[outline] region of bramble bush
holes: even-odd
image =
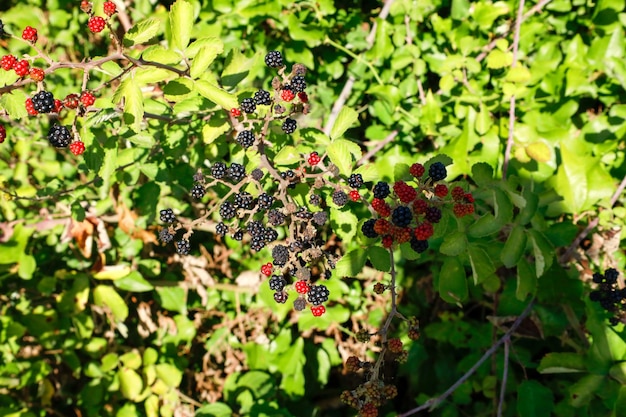
[[[384,3],[191,1],[28,1],[2,3],[0,28],[0,416],[345,416],[461,415],[533,416],[624,415],[626,408],[626,297],[623,247],[626,114],[625,94],[624,0],[542,0],[536,3],[390,0]]]

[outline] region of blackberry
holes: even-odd
[[[287,247],[279,244],[279,245],[274,246],[272,250],[272,256],[274,260],[273,263],[276,266],[284,266],[286,263],[289,257],[289,252]]]
[[[256,109],[256,105],[254,99],[250,98],[246,98],[241,101],[241,102],[240,106],[241,110],[248,114],[253,113]]]
[[[306,307],[306,301],[304,298],[300,297],[294,301],[294,309],[297,311],[303,311]]]
[[[593,282],[599,284],[603,282],[604,281],[604,277],[602,274],[598,273],[594,273],[592,278]]]
[[[374,198],[383,199],[390,195],[390,189],[389,184],[385,182],[380,181],[374,186],[373,190]]]
[[[174,237],[175,236],[171,234],[168,228],[163,228],[159,233],[159,240],[166,244],[169,243],[173,240]]]
[[[320,211],[313,214],[313,218],[312,219],[315,224],[319,225],[323,225],[327,222],[328,218],[328,214],[324,211]]]
[[[310,203],[315,206],[319,206],[321,203],[321,196],[317,194],[311,194],[310,198],[309,199]]]
[[[237,230],[234,234],[233,232],[232,238],[237,241],[242,241],[243,239],[244,232],[241,230]]]
[[[262,236],[264,233],[265,229],[262,223],[258,221],[254,220],[249,222],[246,228],[246,230],[250,235],[252,237]]]
[[[444,164],[440,162],[434,162],[429,168],[429,174],[430,178],[434,181],[438,181],[443,180],[447,176],[447,172],[446,168]]]
[[[284,66],[283,61],[282,54],[278,51],[271,51],[266,54],[265,59],[265,63],[268,67],[273,68],[280,68]]]
[[[250,249],[255,252],[259,251],[265,247],[265,240],[260,236],[255,236],[255,237],[251,239],[250,245]]]
[[[263,177],[264,175],[262,170],[258,168],[255,168],[251,173],[251,177],[256,181],[260,181]]]
[[[368,220],[364,222],[361,228],[363,235],[369,238],[375,238],[379,235],[375,232],[374,227],[375,222],[376,224],[376,219],[368,219]]]
[[[281,276],[277,275],[273,275],[269,280],[269,286],[271,290],[276,291],[281,291],[284,289],[287,284],[286,280]]]
[[[286,292],[282,291],[280,292],[275,292],[274,295],[274,300],[278,303],[283,304],[287,302],[288,296]]]
[[[256,105],[270,105],[272,101],[271,100],[271,96],[269,92],[265,90],[261,89],[256,92],[255,93],[253,99]]]
[[[392,221],[396,226],[401,227],[405,227],[409,225],[412,219],[412,213],[410,208],[405,206],[399,206],[393,210],[392,215]]]
[[[216,162],[212,165],[211,170],[211,174],[215,179],[219,179],[223,178],[226,174],[227,170],[226,164],[222,162]]]
[[[245,191],[244,191],[237,193],[234,198],[234,205],[245,210],[251,210],[254,206],[254,199],[251,194]]]
[[[53,94],[47,91],[41,91],[37,93],[32,97],[33,108],[38,112],[41,113],[52,113],[55,107]]]
[[[437,223],[441,220],[442,214],[441,210],[439,208],[435,207],[427,207],[425,215],[425,219],[431,223]]]
[[[2,38],[6,36],[7,34],[5,31],[4,25],[1,19],[0,22],[0,38]]]
[[[410,242],[410,246],[415,252],[420,253],[425,252],[428,248],[428,241],[426,240],[419,240],[413,237]]]
[[[47,136],[48,140],[52,146],[59,148],[65,148],[70,145],[71,140],[71,136],[70,132],[67,127],[61,125],[55,124],[50,129]]]
[[[300,207],[300,208],[295,214],[296,217],[301,219],[308,220],[313,218],[313,214],[303,207]]]
[[[284,223],[286,218],[286,216],[281,212],[275,209],[273,209],[269,211],[267,215],[269,223],[274,226],[278,226]]]
[[[281,126],[281,128],[286,134],[290,134],[294,133],[297,127],[297,124],[295,120],[291,118],[286,118]]]
[[[216,226],[216,234],[220,236],[224,237],[228,231],[228,228],[225,223],[221,222],[219,222]]]
[[[619,276],[619,272],[615,269],[614,268],[610,268],[606,270],[604,275],[607,283],[612,284],[616,283]]]
[[[336,190],[332,195],[332,199],[333,203],[340,207],[344,206],[348,201],[348,197],[346,193],[340,190]]]
[[[244,178],[246,174],[243,165],[236,163],[232,163],[230,167],[228,168],[227,173],[228,177],[236,183],[238,182]]]
[[[274,197],[266,193],[262,193],[258,198],[258,204],[259,208],[264,209],[268,209],[273,205],[274,201]]]
[[[278,233],[275,229],[271,228],[266,228],[264,231],[264,235],[263,237],[266,243],[267,242],[272,242],[278,239]]]
[[[302,92],[306,89],[306,82],[303,76],[297,76],[293,77],[290,84],[291,88],[291,90],[297,93]]]
[[[330,293],[326,286],[322,285],[311,285],[307,294],[309,302],[316,306],[321,304],[327,301]]]
[[[351,174],[347,181],[349,186],[352,188],[357,189],[362,187],[364,182],[361,174]]]
[[[236,216],[236,208],[231,202],[227,201],[225,201],[220,207],[219,213],[222,218],[222,219],[227,220],[231,219]]]
[[[254,144],[255,138],[254,134],[252,130],[243,130],[237,135],[236,140],[242,147],[247,148],[251,147]]]
[[[204,187],[200,184],[196,184],[192,187],[191,194],[194,199],[200,199],[204,196],[206,191]]]
[[[169,208],[160,211],[160,220],[163,222],[168,223],[172,223],[176,221],[176,217],[171,208]]]
[[[176,250],[178,254],[183,255],[188,255],[191,249],[189,241],[185,239],[182,239],[176,243]]]

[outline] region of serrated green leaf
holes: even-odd
[[[302,158],[297,150],[294,146],[288,145],[285,146],[274,156],[273,161],[276,165],[282,166],[286,166],[294,164],[299,162]]]
[[[331,162],[338,168],[340,173],[345,176],[349,176],[352,172],[353,161],[351,149],[353,143],[343,139],[333,140],[326,150],[328,156]]]
[[[194,8],[192,4],[185,0],[178,0],[170,7],[169,17],[170,31],[171,29],[172,46],[176,49],[183,51],[189,43],[191,31],[192,31],[194,19]]]
[[[522,226],[516,225],[512,230],[505,243],[500,256],[501,261],[507,268],[511,268],[517,264],[522,256],[525,250],[527,238],[526,235],[525,230]]]
[[[347,129],[351,127],[358,119],[358,113],[350,107],[344,106],[339,113],[331,130],[330,135],[331,139],[335,140],[343,135]]]
[[[335,275],[341,278],[344,277],[354,277],[361,272],[366,262],[368,257],[367,252],[361,249],[356,249],[347,253],[337,262],[335,270]]]
[[[210,144],[223,135],[230,129],[230,125],[228,123],[225,119],[220,120],[216,117],[212,117],[210,121],[204,124],[202,128],[202,134],[203,140],[205,144]]]
[[[478,185],[483,187],[492,182],[493,180],[493,173],[494,173],[493,169],[489,164],[482,162],[472,165],[472,178]]]
[[[467,280],[463,266],[457,257],[446,257],[445,259],[439,275],[438,286],[439,293],[442,299],[447,302],[457,304],[464,301],[468,296],[468,289]]]
[[[381,247],[377,246],[373,246],[368,249],[368,255],[373,267],[380,271],[386,272],[390,271],[391,263],[389,251]]]
[[[442,244],[441,243],[440,252],[443,254],[450,256],[457,256],[466,251],[467,245],[467,241],[465,233],[460,231],[456,231],[446,235]]]
[[[544,234],[538,231],[530,229],[530,237],[533,248],[533,252],[535,259],[536,274],[537,278],[541,277],[544,273],[547,270],[551,267],[555,253],[554,248]]]
[[[472,269],[473,281],[476,286],[492,275],[495,271],[495,266],[486,251],[474,244],[470,244],[468,248],[468,253]]]
[[[552,352],[546,354],[541,360],[537,369],[541,374],[559,373],[586,372],[585,360],[583,356],[579,354],[570,352]]]
[[[198,92],[204,97],[216,104],[227,110],[238,107],[239,105],[237,98],[233,95],[227,92],[221,88],[205,80],[197,80],[194,85]]]
[[[332,208],[330,212],[330,221],[334,231],[344,241],[351,241],[356,234],[357,230],[358,219],[355,214],[348,210],[335,208]]]
[[[482,216],[475,222],[469,226],[468,232],[469,236],[477,238],[487,236],[491,234],[495,233],[501,230],[505,223],[502,223],[495,218],[491,213],[487,213]]]
[[[123,40],[124,46],[129,47],[147,42],[159,34],[161,24],[159,20],[154,18],[150,18],[139,22],[132,27],[125,35]]]
[[[11,92],[0,95],[0,105],[8,114],[11,119],[17,120],[28,116],[25,106],[25,102],[28,97],[24,91],[20,89]]]
[[[499,69],[510,66],[513,61],[513,56],[511,52],[505,52],[499,49],[493,49],[488,55],[486,60],[487,62],[487,67],[491,69]]]
[[[137,68],[133,74],[134,82],[140,85],[163,82],[168,78],[170,78],[173,73],[164,69],[160,68]]]
[[[519,65],[513,68],[510,68],[505,78],[509,82],[524,84],[531,80],[531,74],[529,70],[523,66]]]
[[[124,109],[123,119],[125,123],[132,126],[133,130],[138,131],[143,119],[144,109],[143,95],[139,85],[134,81],[133,77],[126,77],[121,83],[116,90],[113,97],[113,102],[120,103],[123,99]]]
[[[144,61],[155,62],[166,65],[175,65],[180,64],[183,59],[180,54],[174,51],[167,49],[161,45],[151,45],[142,52],[142,58]]]

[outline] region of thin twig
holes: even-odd
[[[395,139],[399,131],[394,130],[386,137],[381,141],[377,142],[375,146],[371,149],[357,161],[356,165],[359,166],[369,162],[372,157],[377,153],[386,145]]]
[[[499,400],[497,413],[497,417],[502,417],[502,413],[508,377],[510,347],[511,342],[509,338],[504,341],[504,356],[503,371],[501,387]]]
[[[514,141],[513,137],[514,133],[515,115],[515,94],[512,94],[510,99],[509,120],[509,129],[507,143],[505,151],[502,176],[505,180],[506,178],[512,146]],[[515,27],[513,47],[513,61],[510,68],[515,68],[517,62],[520,33],[520,29],[522,21],[522,17],[524,5],[524,0],[520,0]]]
[[[422,405],[399,415],[396,417],[407,417],[415,414],[420,411],[428,409],[432,410],[440,404],[460,386],[490,357],[495,353],[502,344],[506,342],[517,329],[525,318],[529,315],[534,305],[535,300],[533,298],[522,313],[518,317],[507,332],[488,350],[485,353],[470,369],[445,392],[439,396],[431,399],[427,401]]]

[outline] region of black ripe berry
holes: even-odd
[[[349,186],[356,189],[361,187],[363,184],[363,179],[361,174],[351,174],[347,181]]]
[[[332,198],[333,203],[340,207],[344,206],[347,202],[348,201],[348,197],[346,193],[340,190],[338,190],[333,193]]]
[[[236,183],[242,180],[245,176],[245,168],[240,164],[236,163],[232,163],[230,167],[228,168],[227,173],[228,177]]]
[[[390,189],[389,184],[385,182],[380,181],[374,186],[373,190],[374,198],[383,199],[387,197],[390,193]]]
[[[415,238],[411,238],[410,245],[413,250],[418,253],[422,253],[428,249],[428,241],[426,240],[419,240]]]
[[[369,238],[376,238],[378,235],[374,229],[374,224],[376,223],[376,219],[368,219],[368,220],[364,222],[361,228],[361,230],[364,235],[365,236]]]
[[[258,168],[256,168],[251,172],[251,176],[254,180],[259,181],[263,178],[264,174],[262,170]]]
[[[50,144],[58,148],[65,148],[70,144],[71,140],[71,136],[70,132],[67,127],[61,125],[55,124],[50,129],[47,136]]]
[[[280,68],[284,66],[283,61],[282,54],[278,51],[269,51],[265,57],[265,63],[268,67],[273,68]]]
[[[159,233],[159,240],[166,244],[172,241],[174,237],[175,236],[171,234],[168,228],[163,228]]]
[[[285,287],[287,283],[285,279],[281,276],[277,275],[273,275],[270,279],[269,282],[269,286],[271,290],[276,291],[282,291]]]
[[[254,93],[253,99],[256,105],[270,105],[271,103],[271,96],[269,92],[265,90],[261,89]]]
[[[236,140],[242,147],[247,148],[248,148],[254,144],[255,138],[254,133],[250,130],[243,130],[237,135]]]
[[[444,179],[447,175],[447,173],[446,168],[444,164],[440,162],[435,162],[430,166],[429,170],[429,174],[430,178],[434,181],[439,181]]]
[[[198,184],[196,184],[192,187],[191,194],[194,199],[201,199],[205,194],[205,189],[202,185]]]
[[[326,286],[322,285],[310,285],[308,293],[308,301],[316,306],[321,304],[327,301],[330,293]]]
[[[236,207],[246,210],[251,210],[254,206],[254,199],[251,194],[245,191],[243,191],[236,194],[234,198],[234,203]]]
[[[412,219],[412,213],[410,208],[405,206],[398,206],[393,210],[392,215],[392,221],[396,226],[401,227],[405,227],[409,225]]]
[[[306,82],[303,76],[296,76],[292,78],[291,83],[291,90],[295,92],[295,93],[302,92],[306,89]]]
[[[224,236],[225,236],[228,231],[228,228],[225,223],[221,222],[219,222],[216,226],[216,234],[223,237]]]
[[[297,124],[295,120],[291,118],[286,118],[281,126],[281,129],[287,134],[291,134],[296,131],[297,125]]]
[[[258,202],[259,208],[264,209],[269,209],[272,205],[274,202],[274,197],[266,193],[262,193],[258,198]]]
[[[274,300],[278,303],[283,304],[287,302],[288,297],[287,293],[283,291],[279,291],[281,292],[275,292],[274,295]]]
[[[190,244],[188,240],[184,239],[183,239],[176,243],[176,251],[181,255],[188,255],[190,251]]]
[[[236,214],[236,208],[231,202],[227,201],[225,201],[220,207],[219,212],[222,219],[227,220],[232,219]]]
[[[55,107],[54,100],[52,93],[45,91],[40,91],[33,96],[32,99],[33,108],[40,113],[52,113]]]
[[[439,208],[435,207],[427,207],[425,215],[425,219],[431,223],[437,223],[441,220],[442,214],[441,210]]]
[[[174,211],[170,208],[166,209],[164,209],[160,211],[160,220],[163,222],[168,223],[172,223],[176,221],[176,217],[173,212]]]
[[[284,266],[288,260],[289,254],[288,248],[286,246],[278,244],[272,249],[272,256],[274,260],[273,263],[276,266]]]
[[[226,174],[227,170],[226,165],[222,162],[216,162],[212,165],[211,170],[211,174],[215,179],[219,179],[223,178]]]
[[[234,234],[233,232],[232,238],[237,241],[241,241],[243,238],[244,233],[243,230],[237,230]]]
[[[242,108],[240,109],[246,113],[253,113],[256,109],[256,105],[254,99],[250,98],[246,98],[241,101],[240,108]]]
[[[324,225],[327,221],[328,219],[328,215],[326,211],[322,211],[314,213],[312,219],[315,224],[320,225]]]

